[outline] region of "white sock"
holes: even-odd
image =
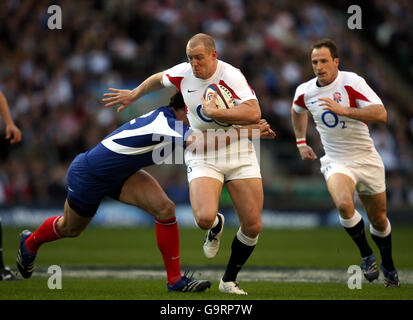
[[[255,238],[251,238],[242,233],[241,228],[242,227],[240,227],[236,235],[238,240],[244,244],[248,246],[254,246],[256,245],[258,241],[259,236],[258,234]]]
[[[355,209],[353,217],[349,219],[345,219],[343,218],[339,215],[340,222],[343,227],[347,228],[351,228],[358,224],[362,219],[362,217],[358,211],[356,210]]]
[[[387,236],[391,233],[391,226],[390,222],[387,217],[386,219],[388,223],[386,229],[383,231],[379,231],[374,228],[372,224],[370,224],[370,233],[373,235],[383,238]]]
[[[216,227],[219,222],[219,219],[217,214],[216,216],[212,226],[211,225],[211,229],[215,227],[215,225]]]

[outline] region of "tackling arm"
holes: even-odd
[[[251,125],[237,127],[226,131],[222,130],[212,130],[201,132],[192,131],[186,142],[187,147],[191,146],[190,149],[194,151],[202,149],[205,151],[210,150],[216,150],[224,146],[226,146],[244,137],[248,137],[250,139],[274,139],[276,135],[265,119],[261,119],[259,123]]]

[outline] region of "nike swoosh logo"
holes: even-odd
[[[188,88],[187,92],[190,93],[192,93],[197,91],[199,90],[189,90]]]

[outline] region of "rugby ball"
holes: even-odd
[[[235,100],[232,95],[228,88],[222,85],[218,84],[210,84],[206,89],[204,93],[204,99],[208,101],[212,99],[215,92],[217,93],[216,104],[216,106],[220,109],[230,109],[234,107],[235,105]],[[230,124],[224,123],[215,120],[213,121],[222,126],[230,126]]]

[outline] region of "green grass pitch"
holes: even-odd
[[[218,291],[218,278],[211,279],[212,287],[204,293],[168,293],[166,289],[166,278],[135,278],[121,279],[110,277],[101,278],[73,276],[65,277],[65,268],[100,270],[108,269],[117,270],[151,269],[163,271],[161,256],[157,248],[154,228],[124,228],[114,229],[90,227],[80,237],[73,239],[64,239],[43,245],[40,250],[36,262],[37,270],[45,270],[45,276],[34,275],[31,279],[11,282],[0,281],[0,300],[44,299],[49,300],[73,299],[80,300],[177,300],[185,299],[202,300],[327,300],[331,299],[360,300],[413,300],[413,282],[403,283],[400,288],[385,288],[381,280],[371,284],[363,281],[362,290],[350,290],[347,286],[347,282],[326,282],[246,281],[240,280],[242,287],[250,294],[245,297],[223,294]],[[356,247],[341,228],[320,228],[300,230],[263,230],[256,248],[243,270],[253,274],[257,269],[279,270],[334,269],[347,270],[348,266],[361,263]],[[229,256],[229,251],[236,229],[226,228],[223,235],[220,252],[214,260],[208,260],[203,256],[202,247],[204,232],[198,229],[180,228],[181,263],[182,269],[189,268],[196,271],[207,269],[223,271]],[[397,269],[413,272],[413,227],[394,226],[392,234],[393,242],[393,254]],[[19,241],[19,233],[23,228],[4,228],[3,240],[5,264],[15,270],[15,259]],[[62,290],[50,290],[47,285],[47,268],[50,264],[62,266]],[[380,257],[377,248],[368,234],[368,239],[377,257]]]

